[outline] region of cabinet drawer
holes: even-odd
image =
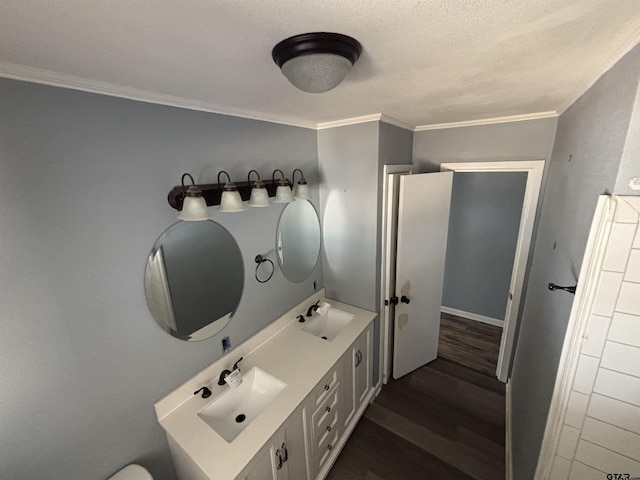
[[[338,375],[336,369],[332,369],[319,383],[312,392],[311,396],[314,402],[314,407],[317,408],[328,396],[331,390],[338,382]]]
[[[314,431],[325,421],[327,417],[332,417],[337,413],[339,405],[339,391],[337,387],[332,390],[330,390],[329,395],[317,408],[312,417],[312,423]]]
[[[314,451],[319,451],[323,445],[326,446],[329,439],[339,433],[339,421],[340,417],[339,413],[336,411],[331,414],[323,417],[323,421],[319,424],[318,428],[314,430],[313,438],[315,442],[314,447]]]
[[[337,431],[333,434],[328,436],[325,442],[321,445],[319,447],[314,458],[315,458],[316,464],[318,471],[320,471],[332,453],[337,444],[339,436]]]

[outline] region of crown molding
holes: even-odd
[[[376,121],[381,121],[411,131],[420,131],[475,126],[558,117],[558,111],[552,111],[459,122],[415,126],[384,114],[379,113],[319,123],[292,118],[285,118],[244,109],[218,105],[209,102],[199,101],[171,95],[95,80],[7,62],[0,61],[0,77],[81,91],[148,103],[230,116],[316,130],[320,130]]]
[[[316,128],[319,130],[327,129],[357,124],[373,122],[374,121],[380,121],[383,115],[380,113],[368,115],[348,118],[334,121],[318,123]]]
[[[380,122],[381,121],[407,130],[414,131],[415,131],[415,125],[410,124],[394,118],[386,115],[385,114],[381,114]]]
[[[317,130],[317,124],[313,122],[307,122],[296,119],[267,115],[249,110],[218,105],[208,102],[193,100],[171,95],[95,80],[7,62],[0,61],[0,77],[63,88],[81,91],[148,103],[218,114],[298,127]]]
[[[547,111],[537,113],[499,117],[467,121],[436,124],[417,126],[413,131],[422,131],[444,129],[464,127],[477,126],[524,121],[549,118],[554,118],[559,116],[558,111]]]

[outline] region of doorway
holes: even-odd
[[[526,176],[526,183],[515,252],[504,318],[503,330],[500,343],[500,350],[495,374],[500,381],[507,382],[517,326],[517,317],[521,299],[525,272],[532,237],[533,227],[544,167],[544,160],[531,161],[478,162],[468,163],[445,163],[441,165],[441,172],[524,172]],[[392,355],[414,355],[415,352],[393,352],[394,326],[396,322],[395,305],[390,301],[396,294],[395,265],[399,260],[395,258],[397,235],[397,213],[401,199],[398,184],[402,185],[401,176],[411,174],[410,165],[394,166],[394,172],[385,168],[383,204],[382,235],[382,256],[381,297],[382,336],[380,358],[383,383],[387,383],[392,371]],[[429,222],[428,215],[420,221]],[[427,176],[435,174],[421,174],[416,176]],[[419,348],[420,342],[412,342]],[[420,240],[412,239],[412,244]],[[436,254],[444,256],[444,251]],[[399,280],[406,283],[406,279]]]

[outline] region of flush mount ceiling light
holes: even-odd
[[[352,37],[336,33],[316,32],[297,35],[286,39],[277,44],[273,49],[272,56],[276,64],[280,67],[283,74],[292,84],[301,90],[311,93],[321,93],[335,88],[346,76],[362,52],[362,45]]]

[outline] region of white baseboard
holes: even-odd
[[[511,389],[510,382],[506,382],[506,394],[505,398],[506,402],[505,409],[505,476],[506,480],[513,480],[512,446],[511,424],[512,414]]]
[[[441,312],[453,315],[470,319],[476,321],[496,326],[503,328],[504,320],[497,319],[477,314],[456,309],[444,306],[441,306]]]

